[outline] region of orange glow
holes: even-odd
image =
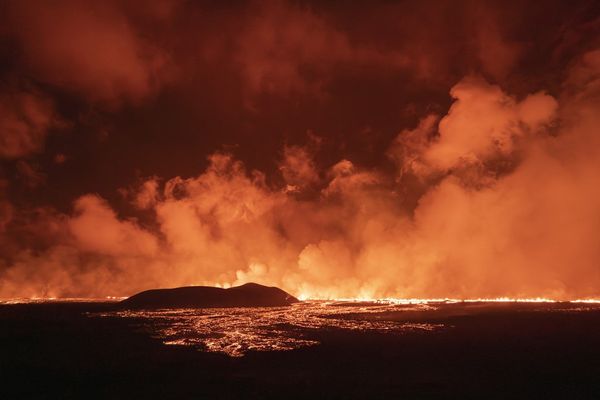
[[[7,59],[0,84],[0,299],[117,299],[146,289],[198,285],[229,287],[250,282],[279,287],[304,299],[345,299],[410,304],[439,301],[542,302],[600,298],[600,55],[593,15],[557,1],[546,14],[531,5],[469,2],[434,8],[427,2],[384,2],[365,10],[288,1],[242,2],[216,7],[181,1],[162,1],[139,7],[136,2],[57,0],[51,4],[9,0],[0,17],[0,55]]]
[[[312,302],[335,303],[368,303],[396,305],[411,305],[443,303],[447,304],[464,303],[561,303],[600,304],[600,299],[582,299],[560,300],[545,298],[510,298],[506,297],[490,298],[469,298],[465,299],[449,298],[370,298],[363,297],[359,298],[312,298],[305,295],[300,295],[296,297],[302,301]],[[60,297],[62,298],[50,297],[16,298],[4,300],[0,300],[0,304],[22,304],[52,302],[117,302],[126,299],[126,297],[108,296],[104,298],[72,298]]]
[[[371,302],[385,304],[417,304],[440,303],[474,303],[478,302],[491,303],[555,303],[559,302],[572,303],[577,303],[600,304],[600,299],[585,299],[563,300],[559,300],[547,298],[511,298],[507,297],[489,298],[468,298],[464,299],[450,298],[432,298],[428,299],[412,298],[364,298],[311,298],[306,295],[300,295],[297,299],[304,300],[309,300],[343,302]]]

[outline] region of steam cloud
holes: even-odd
[[[210,154],[208,167],[194,177],[151,176],[123,191],[132,209],[125,215],[96,193],[75,198],[72,211],[64,214],[51,207],[21,208],[0,196],[0,297],[125,296],[146,288],[204,284],[228,286],[252,281],[278,286],[292,293],[310,297],[546,297],[562,299],[600,296],[600,134],[600,50],[589,49],[574,57],[565,69],[559,87],[525,93],[509,93],[500,82],[509,74],[524,49],[503,37],[495,23],[478,24],[474,54],[482,74],[466,74],[448,91],[453,102],[445,112],[423,114],[419,124],[400,131],[379,154],[387,166],[365,166],[344,157],[325,165],[317,160],[321,148],[319,135],[309,135],[306,145],[283,145],[275,172],[252,170],[227,150]],[[46,13],[16,3],[10,8],[16,19],[34,20],[36,30],[16,29],[14,35],[26,50],[23,66],[41,79],[109,109],[148,98],[166,83],[167,54],[135,34],[134,21],[158,16],[133,17],[117,2],[108,2],[94,13],[77,11],[80,3],[60,2],[61,6]],[[268,93],[290,96],[297,92],[326,97],[327,78],[337,64],[384,65],[394,70],[416,69],[421,79],[434,79],[436,60],[420,58],[408,44],[403,54],[357,44],[310,11],[278,3],[259,3],[235,46],[245,100]],[[42,151],[45,136],[59,118],[52,102],[39,92],[0,96],[0,158],[17,159]],[[68,16],[56,35],[46,35],[57,15]],[[97,49],[111,49],[106,56],[125,60],[117,65],[97,57]],[[309,31],[323,40],[311,42],[302,40]],[[85,45],[72,42],[71,31],[77,31]],[[158,14],[168,20],[171,6]],[[8,181],[1,181],[0,193],[5,193]],[[298,66],[310,66],[306,76]],[[120,46],[109,45],[118,37]],[[475,14],[483,20],[491,16]]]

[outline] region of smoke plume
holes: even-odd
[[[513,5],[501,12],[491,2],[486,6],[462,5],[448,12],[468,24],[458,30],[442,11],[427,14],[428,6],[408,1],[404,6],[410,18],[386,2],[370,12],[382,21],[380,31],[366,17],[350,29],[347,24],[355,9],[340,12],[303,3],[263,2],[238,5],[239,25],[217,9],[190,9],[178,2],[162,2],[145,14],[116,0],[86,8],[83,2],[59,1],[56,8],[34,7],[28,2],[9,2],[5,39],[20,50],[18,59],[2,73],[29,82],[26,91],[3,86],[0,102],[0,297],[87,297],[126,296],[147,288],[192,285],[232,286],[252,281],[279,287],[298,296],[324,298],[416,298],[545,297],[561,299],[600,297],[600,49],[594,39],[600,18],[569,28],[570,39],[540,38],[501,21],[507,15],[533,12]],[[547,43],[548,67],[541,67],[529,42]],[[75,189],[59,190],[61,177],[81,183]],[[393,82],[406,91],[395,96],[382,82]],[[219,20],[222,36],[203,35]],[[392,114],[395,125],[388,135],[383,121]],[[262,128],[285,131],[273,141]],[[182,114],[193,128],[193,137],[175,136],[188,130]],[[100,136],[85,132],[90,128],[110,127]],[[48,133],[67,128],[74,130],[63,138]],[[420,16],[430,23],[430,32],[414,21]],[[407,21],[403,28],[385,22],[387,18]],[[322,127],[297,133],[295,125]],[[48,195],[43,201],[30,200],[41,190]],[[64,172],[71,163],[88,166]],[[204,18],[207,25],[199,28],[192,22]],[[437,43],[448,32],[448,45]]]

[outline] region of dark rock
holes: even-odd
[[[265,286],[254,283],[248,283],[241,286],[226,289],[214,287],[200,286],[194,286],[166,289],[156,289],[144,291],[134,295],[118,303],[119,308],[132,309],[182,308],[242,307],[267,307],[286,306],[300,301],[279,288]]]

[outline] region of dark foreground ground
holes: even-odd
[[[328,330],[313,333],[322,345],[286,352],[251,353],[240,358],[166,345],[142,332],[137,331],[123,318],[88,318],[82,313],[102,310],[106,304],[37,304],[0,306],[0,399],[153,399],[157,398],[240,399],[350,398],[371,399],[389,398],[396,399],[474,398],[481,399],[600,399],[600,310],[582,311],[541,312],[507,306],[472,306],[442,315],[430,316],[431,322],[442,323],[452,327],[434,332],[416,332],[397,335]]]

